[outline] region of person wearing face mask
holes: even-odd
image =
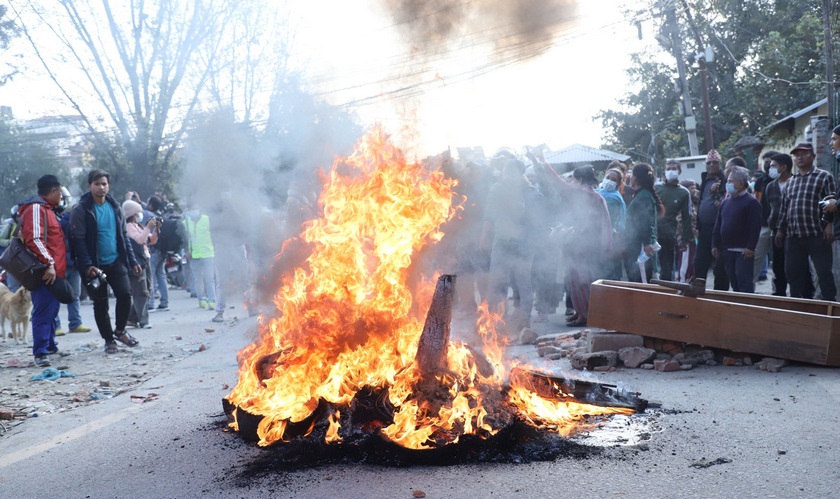
[[[605,174],[604,178],[599,187],[595,191],[603,197],[607,207],[610,218],[612,230],[612,249],[606,260],[606,267],[603,278],[614,280],[620,280],[622,276],[623,262],[623,251],[619,244],[622,240],[626,222],[626,204],[623,198],[622,193],[624,187],[623,172],[618,168],[610,168]]]
[[[767,184],[773,179],[769,175],[770,163],[773,156],[780,153],[772,150],[761,155],[764,162],[762,170],[758,170],[752,175],[755,180],[753,194],[760,203],[762,207],[762,212],[761,221],[762,225],[758,243],[756,247],[756,254],[754,260],[754,269],[753,274],[755,283],[759,280],[771,249],[773,245],[772,240],[772,230],[768,223],[771,209],[765,194]]]
[[[148,245],[157,243],[158,231],[160,224],[157,218],[152,217],[145,221],[145,225],[140,223],[144,221],[142,205],[132,200],[126,200],[122,205],[125,218],[126,232],[138,263],[143,269],[140,274],[130,276],[132,299],[132,305],[128,318],[128,324],[141,328],[151,328],[149,321],[149,312],[147,308],[150,293],[147,284],[148,275],[146,271],[150,257]]]
[[[754,293],[753,262],[761,228],[761,203],[748,193],[749,172],[745,167],[733,166],[725,187],[728,195],[721,203],[713,230],[712,239],[712,257],[723,259],[726,272],[734,292]]]
[[[184,222],[188,238],[187,247],[187,258],[190,263],[193,277],[192,291],[196,293],[200,308],[215,311],[215,250],[212,237],[210,219],[207,215],[202,213],[198,206],[194,205],[188,212]]]
[[[836,191],[834,178],[832,174],[815,166],[816,155],[812,143],[800,143],[790,152],[798,171],[790,178],[782,196],[774,243],[785,248],[786,275],[789,281],[791,297],[812,298],[806,295],[806,283],[812,279],[809,268],[811,262],[817,274],[822,299],[834,302],[836,295],[833,268],[832,244],[834,240],[833,225],[833,216],[823,211],[828,208],[820,203],[834,199]]]
[[[665,172],[666,182],[656,186],[656,191],[665,207],[664,215],[657,221],[657,240],[661,246],[659,253],[660,277],[664,280],[673,280],[673,271],[677,250],[681,253],[686,250],[689,241],[693,239],[693,235],[690,222],[692,205],[689,190],[679,184],[679,176],[682,172],[679,162],[674,160],[669,160],[665,166]],[[681,234],[677,233],[678,225],[681,229]],[[688,223],[679,224],[680,220]]]
[[[723,261],[712,256],[711,247],[712,232],[717,215],[720,203],[726,193],[724,185],[727,179],[721,168],[722,164],[722,159],[718,151],[714,149],[708,152],[706,160],[706,171],[701,174],[701,183],[698,190],[699,194],[697,224],[698,235],[697,240],[697,248],[694,263],[694,273],[697,278],[707,279],[709,268],[713,268],[714,282],[714,289],[724,291],[729,290],[729,284]]]

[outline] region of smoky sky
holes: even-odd
[[[572,27],[577,9],[575,0],[381,0],[391,15],[395,25],[415,50],[430,52],[446,52],[453,42],[466,39],[476,43],[486,43],[493,46],[496,56],[507,55],[513,52],[524,57],[538,54],[551,45],[555,38]]]

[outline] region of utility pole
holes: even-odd
[[[690,26],[694,34],[698,49],[703,52],[697,56],[700,71],[704,113],[705,127],[705,134],[704,141],[707,151],[714,149],[714,141],[711,121],[710,104],[710,98],[708,84],[707,59],[710,51],[707,51],[694,22],[686,0],[681,0]]]
[[[679,28],[676,17],[675,7],[671,4],[666,11],[666,22],[668,22],[673,54],[676,60],[679,78],[682,90],[682,103],[685,128],[687,134],[691,156],[697,156],[699,153],[696,132],[696,120],[694,116],[690,98],[689,87],[686,77],[686,71]]]
[[[831,30],[831,20],[832,0],[823,0],[823,18],[825,46],[826,70],[827,98],[828,109],[829,127],[836,126],[835,105],[835,92],[833,62],[833,52]]]

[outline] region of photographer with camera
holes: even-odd
[[[95,320],[101,336],[105,341],[105,352],[109,354],[118,353],[116,340],[130,347],[138,345],[138,340],[125,331],[131,304],[131,293],[128,275],[129,269],[138,277],[142,270],[128,241],[122,209],[118,202],[109,194],[110,176],[105,170],[95,169],[88,174],[88,192],[84,194],[72,211],[70,220],[71,242],[77,266],[86,280],[89,294],[93,301]],[[112,289],[116,298],[116,328],[111,327],[107,286]]]
[[[148,305],[149,311],[169,311],[169,302],[167,276],[165,266],[168,252],[178,253],[182,250],[184,241],[183,226],[180,215],[176,212],[171,204],[166,206],[159,196],[151,196],[147,203],[147,209],[152,212],[160,222],[158,229],[158,241],[150,245],[150,271],[151,293]],[[160,296],[159,304],[155,309],[154,304],[156,291]]]
[[[158,231],[162,221],[157,217],[152,217],[146,221],[144,227],[140,222],[144,221],[144,213],[141,205],[135,201],[127,200],[122,205],[126,221],[126,231],[128,239],[137,260],[142,269],[139,275],[129,277],[131,283],[132,297],[132,305],[128,318],[128,323],[140,328],[150,328],[149,319],[149,311],[146,307],[150,297],[150,291],[146,281],[148,277],[146,272],[150,256],[148,244],[155,244],[158,239]]]

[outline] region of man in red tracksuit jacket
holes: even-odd
[[[31,251],[45,264],[49,266],[43,277],[43,281],[37,289],[31,292],[33,307],[31,318],[33,341],[33,351],[36,367],[48,367],[50,363],[47,356],[58,352],[58,347],[55,341],[55,320],[60,308],[60,303],[47,286],[51,286],[57,277],[65,278],[66,268],[66,255],[65,238],[59,222],[53,210],[61,201],[61,184],[55,175],[43,175],[37,182],[38,194],[21,203],[19,207],[21,223],[21,236],[26,247]]]

